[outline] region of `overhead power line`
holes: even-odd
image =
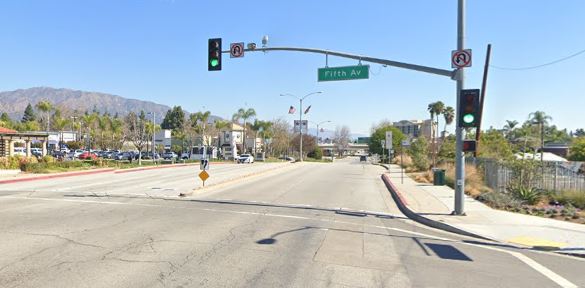
[[[556,64],[560,62],[562,62],[577,56],[581,54],[585,53],[585,49],[582,50],[568,56],[559,59],[546,63],[534,66],[522,67],[505,67],[493,65],[489,66],[496,69],[505,70],[517,70],[515,71],[524,70],[531,70],[540,68]]]

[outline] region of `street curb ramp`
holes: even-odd
[[[466,231],[441,222],[430,219],[423,216],[413,211],[408,207],[397,188],[393,185],[387,174],[383,174],[381,177],[387,188],[390,192],[392,197],[396,203],[400,211],[409,218],[415,221],[430,227],[461,235],[477,238],[484,240],[495,241],[495,240]]]

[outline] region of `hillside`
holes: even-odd
[[[41,100],[47,100],[60,109],[72,112],[76,110],[81,113],[95,109],[101,113],[108,112],[113,115],[117,113],[120,115],[125,115],[131,111],[138,112],[142,110],[146,112],[155,112],[159,120],[163,118],[166,112],[170,107],[152,102],[133,99],[128,99],[120,96],[96,92],[90,92],[60,88],[60,89],[45,87],[34,87],[36,88],[22,89],[12,91],[0,92],[0,112],[6,112],[14,119],[20,119],[27,105],[31,103],[33,106]]]

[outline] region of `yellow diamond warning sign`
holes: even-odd
[[[210,176],[205,170],[203,171],[200,173],[199,172],[199,177],[202,181],[206,181],[209,177]]]

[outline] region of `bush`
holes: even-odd
[[[566,190],[560,192],[556,194],[552,194],[550,197],[561,204],[565,205],[569,204],[573,206],[581,209],[585,209],[585,192],[581,191],[571,190]]]
[[[410,149],[408,149],[408,153],[412,158],[414,166],[418,171],[424,171],[430,168],[430,162],[428,156],[429,151],[429,146],[428,142],[425,137],[422,136],[415,139],[411,144]]]
[[[478,196],[478,199],[483,202],[494,208],[501,209],[509,209],[515,211],[521,211],[521,202],[513,198],[507,194],[495,192],[488,192]]]
[[[521,201],[526,204],[533,205],[540,201],[544,194],[542,190],[534,187],[517,186],[513,186],[508,188],[508,190],[514,198]]]
[[[46,155],[41,158],[41,162],[46,163],[51,163],[55,162],[55,161],[54,157],[53,157],[49,155]]]
[[[316,147],[315,149],[307,154],[307,156],[313,158],[317,160],[321,160],[323,156],[323,152],[321,148],[320,147]]]

